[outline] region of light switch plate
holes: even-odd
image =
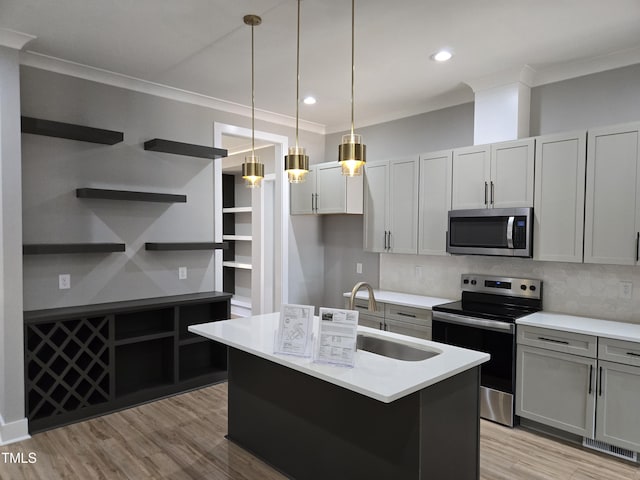
[[[187,279],[187,267],[179,267],[178,272],[178,278],[181,280]]]
[[[363,270],[362,269],[362,263],[356,263],[356,273],[358,274],[362,274]]]

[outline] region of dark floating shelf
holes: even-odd
[[[146,150],[180,155],[213,159],[226,157],[228,154],[227,150],[204,146],[155,138],[144,143],[144,149]]]
[[[50,254],[65,254],[88,253],[104,253],[125,252],[125,243],[71,243],[69,244],[27,244],[23,245],[23,254],[27,255]]]
[[[122,142],[124,137],[123,132],[109,130],[41,119],[21,116],[21,127],[22,133],[27,133],[68,139],[109,145],[113,145]]]
[[[102,189],[88,188],[80,188],[76,190],[76,197],[81,198],[107,199],[112,200],[119,200],[140,201],[173,203],[185,203],[187,199],[186,195],[167,194],[163,193],[144,192]]]
[[[212,242],[189,242],[185,243],[145,243],[145,249],[151,251],[168,251],[191,250],[215,250],[220,249],[225,250],[229,248],[228,242],[222,242],[218,243]]]

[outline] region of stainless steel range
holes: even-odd
[[[514,410],[516,342],[515,329],[515,320],[519,318],[542,309],[542,281],[538,280],[475,274],[463,274],[461,278],[462,298],[458,301],[434,306],[432,320],[432,337],[434,341],[489,353],[491,357],[490,361],[481,366],[481,417],[509,426],[514,426],[516,420]]]

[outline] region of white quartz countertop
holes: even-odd
[[[190,326],[189,331],[276,363],[386,403],[391,402],[488,361],[490,356],[484,353],[360,326],[357,331],[375,337],[385,338],[416,347],[441,353],[431,358],[420,361],[403,361],[359,350],[355,354],[355,366],[351,368],[312,362],[312,358],[306,358],[274,353],[274,340],[280,315],[278,312],[264,315],[214,322]],[[316,317],[313,330],[317,333],[319,322]]]
[[[432,297],[385,290],[374,290],[374,296],[376,300],[380,302],[425,309],[430,309],[434,306],[444,303],[452,302],[453,300],[444,298]],[[361,299],[367,299],[369,298],[367,290],[361,290],[356,294],[356,298]],[[342,296],[349,298],[352,292],[345,292]]]
[[[621,340],[636,342],[640,342],[640,325],[630,323],[605,320],[543,311],[531,314],[516,320],[516,324],[545,328]]]

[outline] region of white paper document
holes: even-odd
[[[358,320],[358,311],[327,308],[320,308],[320,320],[318,337],[315,350],[314,361],[328,363],[354,367],[355,358]]]
[[[311,356],[311,349],[313,333],[313,321],[314,307],[305,305],[284,304],[281,309],[279,325],[276,334],[275,339],[274,352],[308,357]]]

